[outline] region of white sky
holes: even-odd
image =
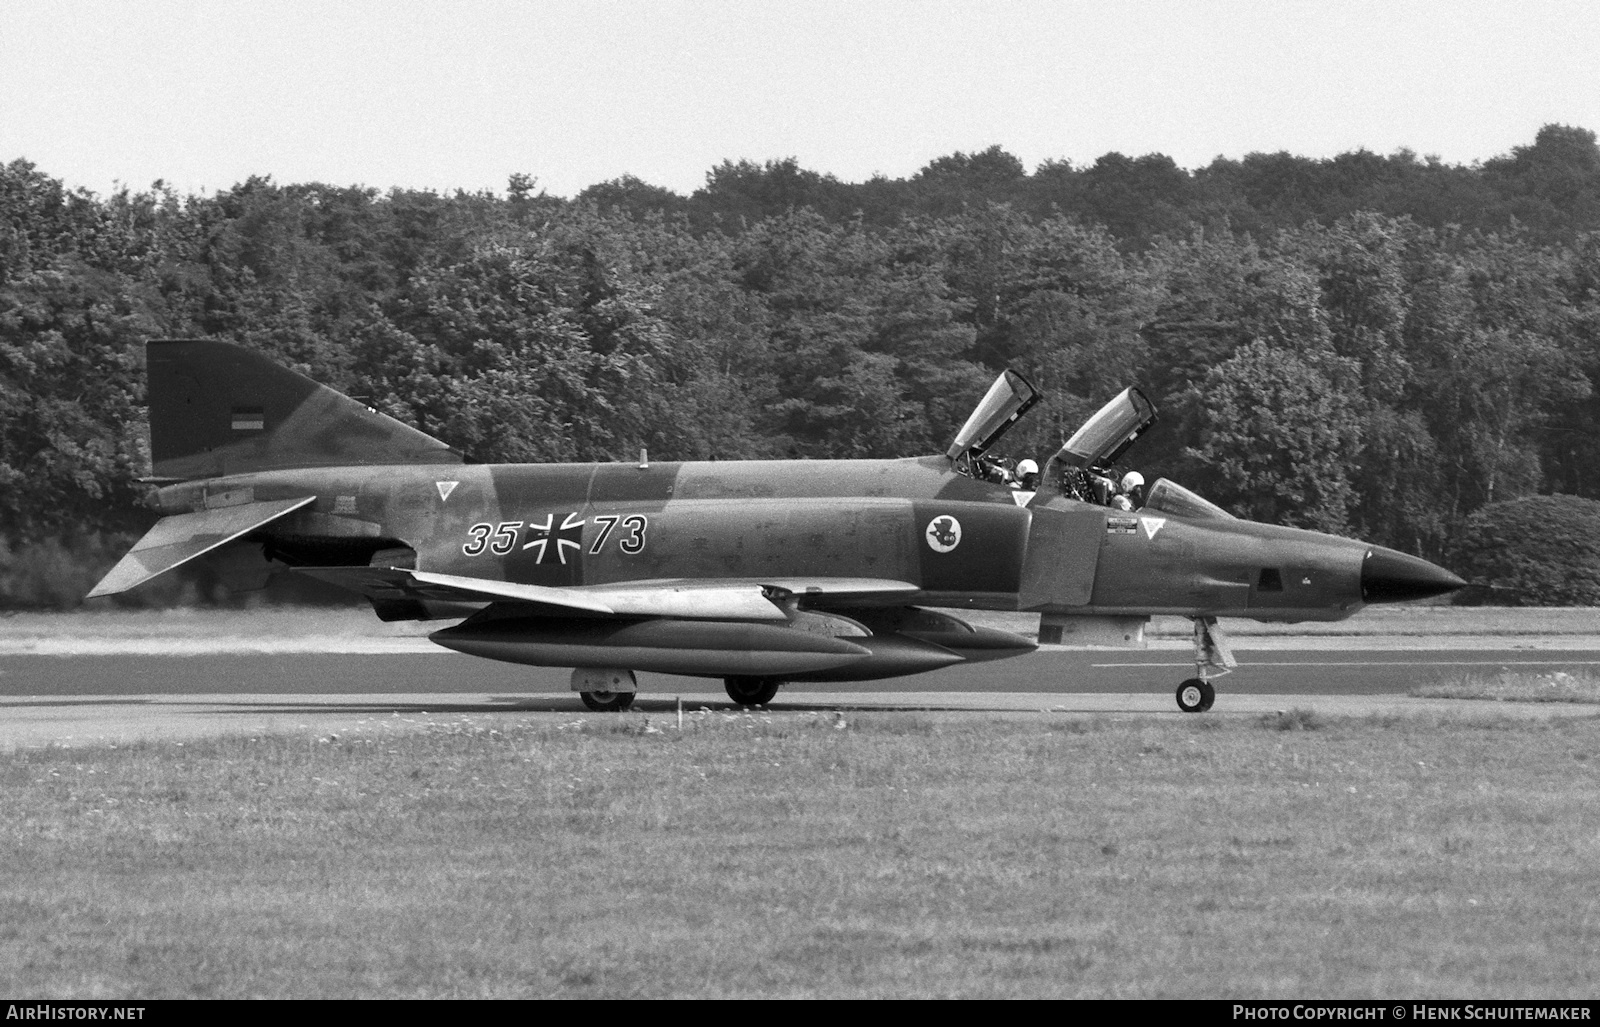
[[[289,182],[504,191],[510,173],[523,171],[560,196],[627,173],[688,195],[721,160],[797,158],[802,166],[850,181],[911,175],[936,156],[1000,144],[1031,169],[1049,157],[1086,165],[1105,152],[1166,153],[1186,168],[1262,150],[1322,157],[1361,147],[1388,154],[1401,147],[1466,164],[1530,143],[1541,124],[1556,122],[1600,130],[1600,4],[1562,0],[1146,0],[806,0],[802,2],[683,0],[459,0],[453,3],[347,0],[5,0],[0,5],[0,162],[26,158],[47,174],[104,194],[116,181],[141,190],[160,177],[184,192],[220,191],[254,173]]]

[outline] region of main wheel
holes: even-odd
[[[596,712],[621,712],[630,708],[635,700],[635,692],[581,691],[579,695],[585,706]]]
[[[765,705],[771,701],[777,693],[781,683],[777,679],[750,677],[730,677],[725,679],[725,689],[732,702],[747,706]]]
[[[1188,713],[1205,712],[1211,708],[1215,699],[1215,692],[1211,683],[1199,678],[1193,678],[1185,681],[1178,686],[1176,693],[1177,704],[1182,711]]]

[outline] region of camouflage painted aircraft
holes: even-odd
[[[1371,603],[1417,599],[1460,588],[1462,579],[1421,559],[1345,538],[1241,520],[1169,480],[1157,481],[1144,496],[1120,497],[1110,467],[1155,420],[1155,409],[1135,388],[1110,401],[1052,456],[1033,491],[1020,490],[990,449],[1039,397],[1032,385],[1013,371],[1001,375],[943,455],[891,460],[690,462],[499,465],[474,464],[442,442],[252,352],[223,342],[175,340],[148,345],[150,435],[160,520],[89,594],[120,593],[197,558],[207,557],[230,588],[258,588],[285,568],[366,596],[381,619],[458,619],[429,638],[459,652],[521,664],[573,668],[572,686],[592,709],[625,710],[635,698],[638,671],[719,678],[738,704],[766,704],[785,682],[874,680],[1029,653],[1036,643],[1013,633],[967,624],[948,608],[1038,612],[1041,643],[1140,645],[1149,616],[1173,613],[1194,619],[1196,675],[1176,690],[1180,709],[1198,713],[1213,705],[1212,676],[1235,665],[1216,617],[1277,621],[1340,620]]]

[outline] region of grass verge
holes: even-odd
[[[1600,720],[1337,720],[1305,714],[1184,721],[950,718],[929,714],[730,714],[705,712],[685,717],[520,715],[462,718],[407,732],[378,723],[338,738],[264,737],[17,753],[1,758],[0,992],[44,997],[1041,996],[1582,997],[1592,995],[1600,932],[1592,869],[1600,863]]]
[[[1600,679],[1590,673],[1559,671],[1547,673],[1531,673],[1503,670],[1493,675],[1475,675],[1412,688],[1410,695],[1421,698],[1432,698],[1557,703],[1600,704]]]

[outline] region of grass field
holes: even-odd
[[[1599,956],[1600,719],[1433,718],[1328,721],[1293,709],[1263,718],[1164,720],[909,714],[691,714],[684,718],[631,716],[468,718],[411,726],[380,717],[339,738],[249,737],[116,748],[31,750],[0,757],[0,992],[31,996],[753,996],[1592,997]]]
[[[1502,670],[1493,675],[1469,675],[1413,688],[1409,694],[1419,698],[1433,698],[1550,703],[1600,704],[1600,679],[1591,673],[1562,671],[1535,673]]]

